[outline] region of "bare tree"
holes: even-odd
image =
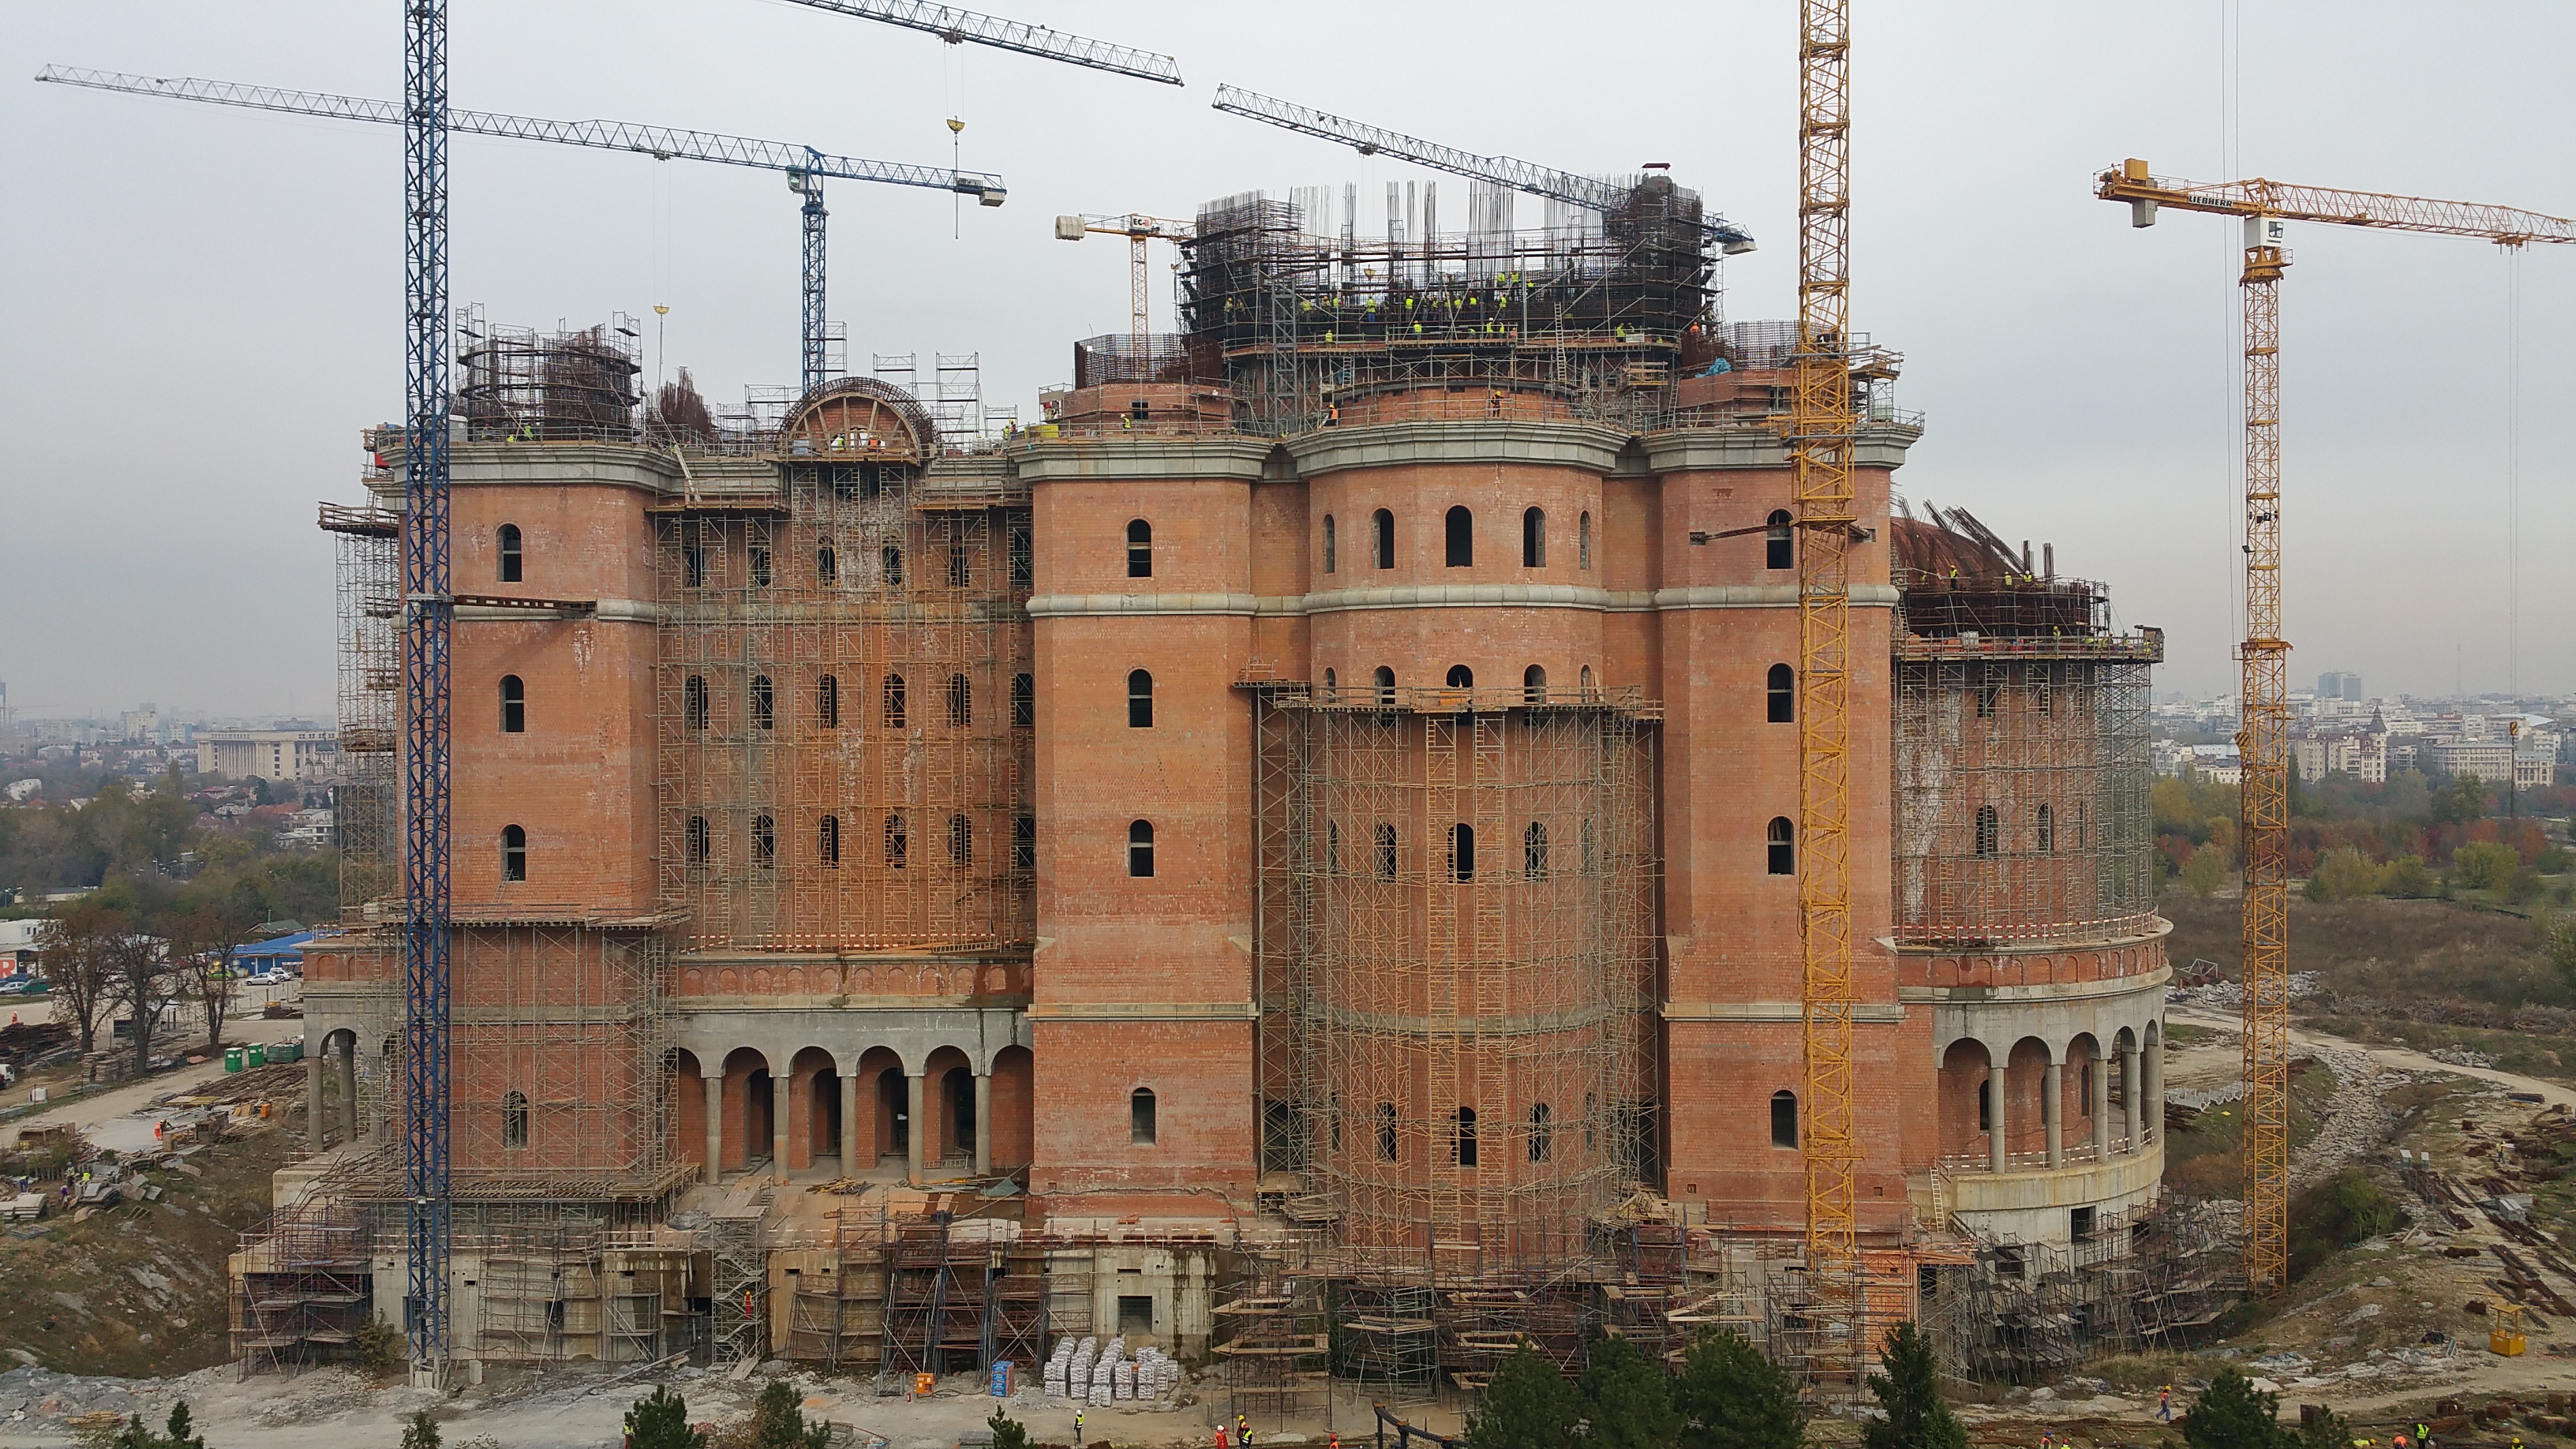
[[[169,956],[180,978],[179,995],[200,1005],[204,1012],[209,1052],[220,1047],[226,1017],[234,994],[233,966],[238,952],[254,928],[244,913],[211,903],[199,906],[172,923]]]
[[[163,942],[147,936],[128,934],[119,938],[110,952],[111,976],[109,986],[117,1003],[131,1013],[134,1029],[135,1065],[138,1076],[149,1072],[151,1041],[160,1018],[177,994],[184,978],[179,967],[166,955]]]
[[[84,1054],[94,1050],[96,1026],[112,995],[114,977],[113,960],[118,945],[128,934],[129,925],[123,914],[92,901],[76,901],[43,925],[38,934],[39,961],[53,997],[76,1027],[79,1048]]]

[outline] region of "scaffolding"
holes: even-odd
[[[1530,394],[1573,416],[1634,428],[1656,426],[1671,415],[1673,382],[1722,359],[1714,265],[1698,194],[1651,173],[1620,179],[1625,198],[1605,213],[1551,202],[1544,227],[1516,231],[1510,190],[1471,183],[1466,231],[1440,231],[1437,185],[1389,187],[1384,230],[1361,222],[1358,188],[1343,187],[1338,212],[1328,188],[1301,188],[1286,199],[1246,192],[1201,206],[1179,281],[1184,344],[1158,339],[1148,348],[1153,377],[1169,378],[1173,357],[1231,386],[1242,430],[1278,437],[1364,417],[1441,415],[1442,395],[1462,413],[1505,413],[1503,395]]]
[[[395,826],[398,818],[396,751],[400,674],[398,624],[400,613],[398,576],[400,515],[371,505],[355,507],[325,503],[319,509],[319,526],[334,536],[336,593],[338,770],[333,796],[340,875],[340,918],[345,923],[362,919],[369,904],[396,894]],[[380,458],[387,443],[380,430],[371,430],[367,442]],[[371,478],[381,478],[384,468],[371,469]]]
[[[819,1364],[834,1369],[861,1364],[877,1367],[881,1360],[886,1289],[884,1272],[890,1231],[884,1195],[878,1194],[873,1216],[848,1202],[834,1212],[831,1230],[822,1252],[802,1254],[787,1272],[793,1279],[784,1357],[797,1362]]]
[[[233,1276],[230,1322],[231,1346],[241,1373],[293,1371],[354,1356],[360,1328],[372,1317],[373,1265],[369,1214],[355,1205],[322,1198],[278,1214],[266,1232],[244,1235]]]
[[[656,508],[662,604],[657,639],[660,897],[691,952],[943,952],[972,980],[977,963],[1025,957],[1034,917],[1033,676],[1025,606],[1033,574],[1025,498],[970,465],[938,474],[925,469],[937,427],[907,393],[873,379],[851,379],[808,405],[785,452],[784,484]]]
[[[1922,1309],[1946,1371],[1975,1382],[2049,1383],[2100,1357],[2187,1348],[2244,1294],[2237,1244],[2242,1229],[2230,1213],[2172,1194],[2130,1214],[2105,1214],[2084,1239],[2068,1243],[2034,1243],[1982,1233],[1953,1262],[1928,1269],[1934,1285]]]
[[[635,381],[641,370],[640,324],[621,312],[606,324],[550,334],[488,322],[479,303],[458,308],[455,316],[457,392],[452,414],[464,423],[468,440],[559,441],[602,439],[624,441],[633,436],[638,398]]]

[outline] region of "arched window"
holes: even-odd
[[[829,541],[819,545],[816,556],[816,575],[819,586],[827,588],[836,586],[838,575],[837,554]]]
[[[521,677],[514,675],[505,675],[499,680],[500,730],[505,733],[520,733],[525,731],[526,715],[525,688]]]
[[[754,817],[751,823],[751,848],[753,863],[763,869],[774,868],[776,863],[776,827],[773,817],[762,813]]]
[[[1446,687],[1453,689],[1472,689],[1474,684],[1472,670],[1468,667],[1462,664],[1452,666],[1446,674]]]
[[[948,823],[948,853],[952,866],[963,868],[971,865],[973,853],[971,821],[963,814],[953,814]]]
[[[527,881],[527,839],[525,830],[520,825],[512,824],[504,827],[501,833],[501,860],[503,881],[522,882]]]
[[[817,846],[819,860],[826,867],[837,868],[840,862],[840,821],[837,815],[828,814],[820,817]]]
[[[529,1118],[527,1098],[523,1093],[513,1090],[506,1093],[502,1100],[502,1134],[503,1146],[508,1149],[524,1149],[528,1144],[528,1130]]]
[[[1374,567],[1381,570],[1391,570],[1395,565],[1394,520],[1391,511],[1379,508],[1372,514]]]
[[[1455,568],[1472,567],[1473,543],[1473,524],[1471,511],[1463,506],[1452,506],[1445,515],[1445,566]]]
[[[1451,879],[1460,882],[1469,882],[1474,879],[1476,842],[1473,827],[1465,823],[1456,823],[1450,828],[1449,859]]]
[[[753,587],[765,588],[770,585],[772,578],[770,550],[766,544],[753,543],[747,546],[749,580]]]
[[[1131,822],[1128,833],[1128,873],[1131,878],[1152,878],[1155,874],[1154,845],[1154,829],[1150,822],[1141,819]]]
[[[708,728],[711,710],[708,687],[703,677],[692,674],[684,679],[684,719],[687,729],[704,730]]]
[[[1579,697],[1585,701],[1591,701],[1595,696],[1593,672],[1590,665],[1583,665],[1579,673]]]
[[[906,868],[908,859],[908,833],[905,817],[898,812],[886,815],[883,829],[885,862],[888,868],[899,870]]]
[[[946,559],[947,582],[951,588],[964,589],[970,587],[972,570],[971,557],[968,547],[961,543],[952,543],[947,550]]]
[[[1379,666],[1374,670],[1373,681],[1378,704],[1383,707],[1393,707],[1395,703],[1395,676],[1391,667]]]
[[[1795,678],[1793,669],[1784,662],[1770,667],[1767,676],[1767,720],[1772,723],[1795,722]]]
[[[1522,553],[1524,568],[1543,568],[1546,563],[1545,515],[1543,509],[1534,506],[1525,510],[1523,521]]]
[[[1545,668],[1534,664],[1527,667],[1524,672],[1524,689],[1525,703],[1532,705],[1544,704],[1546,700],[1547,679]]]
[[[1398,832],[1391,823],[1381,822],[1375,828],[1375,867],[1378,878],[1391,881],[1397,878],[1399,862]]]
[[[1978,1119],[1977,1130],[1981,1133],[1991,1132],[1992,1122],[1992,1096],[1993,1076],[1991,1070],[1987,1077],[1981,1080],[1978,1087]],[[2114,1087],[2115,1101],[2118,1088]]]
[[[1376,1106],[1377,1135],[1379,1152],[1383,1160],[1392,1162],[1398,1159],[1397,1109],[1393,1103],[1381,1102]]]
[[[1338,821],[1328,821],[1328,835],[1326,857],[1326,872],[1328,876],[1338,876],[1342,870],[1339,851],[1339,828]]]
[[[1798,1103],[1795,1093],[1784,1089],[1774,1093],[1770,1101],[1771,1131],[1772,1146],[1783,1148],[1795,1148],[1799,1145],[1798,1130]]]
[[[1323,572],[1329,574],[1336,571],[1337,551],[1336,524],[1333,515],[1325,515],[1322,522]]]
[[[1129,727],[1137,729],[1153,727],[1153,680],[1149,671],[1139,669],[1131,671],[1127,677],[1127,711]]]
[[[1545,880],[1549,872],[1549,838],[1547,828],[1543,822],[1533,821],[1525,828],[1524,837],[1525,877],[1531,881]]]
[[[1131,520],[1126,529],[1127,553],[1127,576],[1133,578],[1152,578],[1152,548],[1150,523],[1141,519]]]
[[[2036,807],[2036,850],[2041,853],[2049,853],[2055,850],[2053,813],[2050,805],[2043,803]]]
[[[1578,520],[1578,569],[1589,571],[1592,567],[1592,515],[1587,511],[1582,511]]]
[[[1035,823],[1033,815],[1017,815],[1013,822],[1013,871],[1024,875],[1033,873],[1036,865],[1036,844]]]
[[[774,727],[775,704],[773,683],[767,675],[758,675],[752,681],[750,695],[752,723],[755,729],[768,730]]]
[[[1772,570],[1788,570],[1795,566],[1792,514],[1785,510],[1774,510],[1768,515],[1765,539],[1765,552],[1766,568]]]
[[[883,546],[880,552],[881,578],[884,588],[901,588],[905,581],[905,568],[903,551],[899,545],[890,543]]]
[[[1155,1146],[1157,1136],[1156,1099],[1153,1091],[1140,1087],[1131,1092],[1130,1113],[1130,1134],[1131,1145]]]
[[[1590,878],[1595,873],[1596,859],[1593,824],[1592,819],[1586,818],[1581,822],[1580,837],[1580,870],[1582,878]]]
[[[1999,851],[1999,817],[1995,806],[1979,806],[1975,814],[1974,837],[1974,855],[1981,857],[1993,857]]]
[[[1528,1161],[1535,1164],[1549,1162],[1552,1151],[1552,1115],[1550,1106],[1545,1102],[1534,1103],[1530,1110],[1530,1127],[1527,1152]]]
[[[1470,1168],[1478,1166],[1477,1122],[1475,1109],[1462,1107],[1456,1110],[1454,1130],[1452,1136],[1452,1157],[1454,1165]]]
[[[1020,673],[1013,677],[1011,697],[1012,723],[1014,727],[1033,728],[1035,721],[1034,679],[1032,674]]]
[[[497,578],[500,583],[517,583],[523,581],[522,534],[515,524],[503,524],[496,530]]]
[[[884,727],[891,729],[905,729],[907,706],[905,681],[902,675],[889,673],[884,679],[882,710]]]
[[[1327,702],[1333,702],[1337,696],[1337,675],[1335,670],[1329,667],[1324,672],[1324,694]]]
[[[1773,817],[1766,830],[1768,874],[1790,877],[1796,873],[1794,836],[1794,828],[1788,817]]]
[[[691,542],[682,546],[682,569],[684,586],[694,588],[703,586],[706,578],[706,561],[704,544]]]
[[[948,721],[951,728],[967,728],[972,724],[971,686],[967,676],[961,673],[953,675],[947,685],[946,702]]]
[[[817,682],[816,717],[821,729],[837,729],[840,724],[840,693],[836,674],[823,674]]]
[[[703,866],[708,863],[711,851],[711,834],[705,816],[694,815],[688,818],[686,829],[686,851],[688,864],[692,866]]]

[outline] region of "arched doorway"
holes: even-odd
[[[996,1171],[1010,1171],[1026,1167],[1034,1157],[1033,1060],[1028,1048],[1015,1045],[1002,1048],[993,1057],[990,1121],[980,1127],[991,1134],[991,1163]]]
[[[951,1129],[947,1146],[951,1152],[972,1154],[978,1129],[973,1071],[965,1067],[952,1067],[943,1074],[941,1081],[943,1103]]]
[[[836,1064],[829,1051],[810,1045],[794,1053],[788,1067],[787,1169],[809,1170],[819,1158],[838,1158],[838,1136],[839,1090]]]
[[[843,1126],[841,1081],[836,1069],[828,1065],[808,1073],[807,1088],[809,1099],[809,1163],[827,1157],[838,1163],[841,1158]],[[840,1163],[844,1176],[853,1170],[850,1164]]]
[[[745,1166],[774,1157],[776,1125],[773,1078],[764,1064],[752,1070],[744,1080]],[[783,1170],[784,1165],[773,1163],[773,1167]]]
[[[909,1107],[908,1078],[899,1068],[879,1071],[876,1092],[878,1118],[880,1161],[891,1158],[901,1163],[909,1152],[911,1125]]]

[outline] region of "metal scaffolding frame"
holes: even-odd
[[[346,923],[361,920],[370,905],[396,896],[397,762],[400,682],[399,513],[366,505],[354,507],[324,503],[319,509],[319,527],[334,535],[336,588],[338,776],[333,789],[334,823],[340,869],[340,919]],[[377,429],[366,440],[379,458],[389,442]],[[382,466],[370,470],[373,478],[390,476]]]

